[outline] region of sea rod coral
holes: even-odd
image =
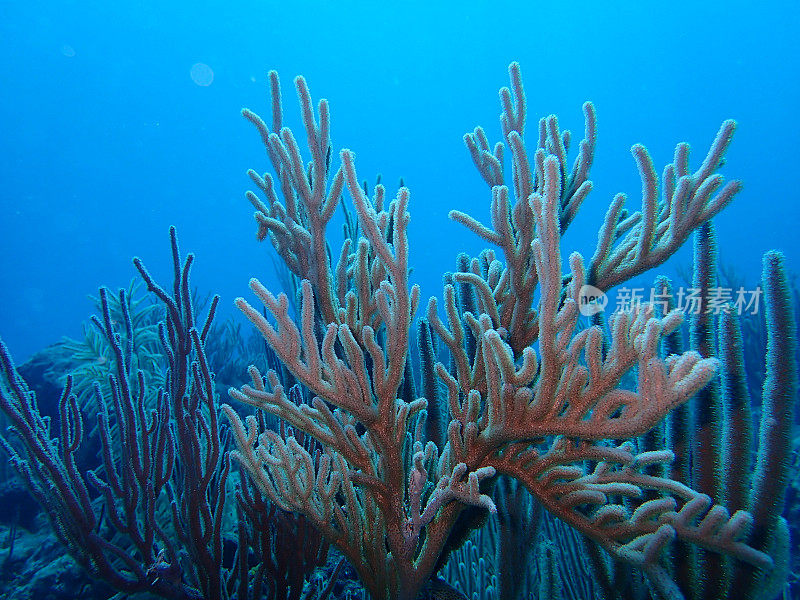
[[[518,64],[510,65],[511,86],[500,90],[503,141],[492,146],[482,127],[465,136],[466,145],[492,196],[490,226],[456,210],[449,215],[496,248],[464,259],[445,287],[442,307],[432,298],[419,327],[420,377],[415,377],[412,337],[421,291],[409,283],[409,190],[402,186],[392,201],[380,183],[371,193],[358,179],[353,152],[341,150],[337,169],[331,144],[329,104],[320,100],[316,113],[304,78],[295,78],[310,159],[306,162],[293,132],[283,125],[279,76],[271,71],[272,126],[247,109],[243,113],[261,135],[274,175],[249,172],[263,199],[250,192],[261,239],[268,239],[300,283],[300,310],[295,322],[286,294],[275,295],[254,278],[249,285],[271,317],[241,298],[236,301],[296,380],[314,395],[310,404],[292,402],[279,374],[250,368],[251,382],[230,396],[273,414],[291,426],[280,433],[260,427],[252,415],[242,420],[231,406],[224,406],[239,448],[233,453],[261,491],[282,508],[303,513],[352,563],[369,592],[376,598],[413,600],[435,573],[460,518],[473,509],[497,510],[490,494],[496,475],[515,478],[550,512],[621,560],[643,569],[654,592],[666,598],[680,595],[660,557],[674,537],[768,571],[773,559],[745,543],[752,517],[742,510],[733,514],[659,469],[674,458],[670,449],[636,452],[633,442],[716,377],[717,360],[692,351],[661,357],[661,341],[682,325],[678,310],[661,315],[646,303],[585,328],[579,326],[581,298],[586,285],[606,291],[666,261],[698,227],[728,205],[741,186],[717,174],[736,124],[724,121],[699,169],[690,172],[688,144],[679,144],[660,181],[644,146],[631,149],[642,179],[642,210],[628,214],[623,193],[614,197],[599,232],[597,247],[587,264],[578,252],[562,259],[561,238],[593,186],[588,178],[595,147],[595,110],[591,103],[584,104],[585,133],[572,166],[566,160],[573,140],[553,115],[540,120],[534,149],[525,141],[526,103]],[[352,200],[361,236],[347,235],[338,253],[330,251],[326,229],[345,194]],[[316,437],[324,450],[311,454],[292,436],[294,430]],[[635,387],[621,383],[627,376],[635,377]]]
[[[597,249],[587,264],[577,252],[562,261],[561,238],[592,188],[589,175],[595,148],[595,110],[584,104],[586,129],[571,167],[566,160],[573,140],[553,116],[540,120],[535,148],[525,143],[526,103],[518,64],[510,65],[511,87],[500,90],[503,141],[492,146],[481,127],[464,137],[468,150],[492,197],[490,225],[455,210],[450,216],[493,246],[476,257],[459,256],[455,273],[446,274],[442,306],[433,298],[417,320],[421,291],[409,282],[409,190],[402,186],[392,201],[379,183],[372,192],[358,180],[353,152],[342,150],[335,169],[327,101],[314,105],[303,77],[295,79],[311,159],[307,163],[291,129],[284,127],[278,74],[271,72],[272,124],[244,110],[261,135],[274,173],[249,173],[264,199],[249,191],[261,240],[268,238],[297,281],[297,300],[250,282],[266,313],[238,298],[237,303],[271,347],[261,361],[274,367],[265,374],[250,366],[250,384],[230,391],[231,397],[262,410],[241,418],[238,407],[224,406],[230,431],[221,417],[213,363],[217,296],[203,319],[190,291],[191,254],[181,259],[175,228],[169,229],[174,280],[169,288],[158,284],[138,258],[133,263],[165,316],[156,328],[160,350],[150,350],[153,360],[141,361],[132,300],[122,289],[117,300],[101,289],[100,315],[92,320],[106,381],[87,381],[87,368],[70,374],[55,412],[47,417],[0,339],[0,407],[10,427],[0,435],[0,446],[49,519],[53,532],[80,566],[122,593],[189,599],[328,598],[345,563],[341,556],[324,587],[309,584],[332,544],[350,561],[372,598],[409,600],[443,593],[443,563],[490,512],[505,525],[532,507],[586,539],[595,581],[609,597],[632,598],[615,574],[622,561],[645,577],[647,598],[767,598],[785,582],[790,529],[780,515],[788,474],[789,438],[797,386],[794,327],[786,275],[778,252],[765,256],[764,285],[770,335],[758,451],[754,454],[744,394],[735,325],[728,314],[721,322],[724,395],[714,383],[718,369],[711,318],[704,314],[692,319],[691,351],[680,345],[681,312],[645,303],[583,325],[579,313],[587,289],[606,291],[662,263],[695,233],[698,288],[712,288],[714,263],[712,219],[740,189],[717,174],[736,125],[724,122],[698,170],[689,171],[689,146],[679,144],[660,181],[644,146],[631,149],[642,179],[642,209],[628,214],[622,193],[613,199],[598,235]],[[338,206],[345,207],[345,239],[338,254],[331,251],[327,229]],[[557,590],[553,542],[541,557],[540,590]],[[756,466],[742,459],[721,478],[717,463],[753,453]],[[96,428],[87,427],[79,397],[95,407]],[[505,550],[522,540],[535,540],[530,532],[500,541]],[[681,552],[664,552],[675,537]],[[663,447],[664,430],[676,451]],[[724,427],[712,421],[723,411]]]

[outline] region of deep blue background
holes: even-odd
[[[539,116],[557,112],[561,125],[582,133],[581,102],[593,99],[599,115],[599,139],[592,179],[596,187],[566,239],[565,248],[592,252],[600,220],[614,192],[628,192],[635,210],[641,184],[628,148],[641,141],[652,151],[659,173],[679,140],[692,143],[696,168],[723,119],[733,117],[740,123],[723,173],[744,180],[746,188],[718,220],[722,263],[734,265],[755,283],[763,251],[775,246],[786,251],[791,269],[800,271],[798,172],[800,76],[798,43],[800,2],[741,2],[393,2],[388,8],[377,2],[14,2],[0,1],[0,333],[19,361],[63,335],[77,336],[92,308],[87,298],[100,285],[125,286],[134,274],[131,257],[139,254],[162,281],[168,282],[168,225],[177,225],[183,249],[196,252],[195,285],[222,293],[227,313],[251,276],[274,280],[267,246],[255,243],[251,208],[244,198],[247,167],[265,170],[266,162],[257,133],[238,114],[243,105],[269,116],[265,72],[273,67],[281,73],[288,124],[298,124],[292,77],[305,74],[315,98],[331,100],[334,146],[355,149],[359,176],[372,180],[378,171],[392,185],[401,175],[412,192],[412,262],[425,297],[440,293],[440,272],[451,269],[456,252],[480,248],[473,236],[446,219],[448,209],[457,207],[485,220],[488,195],[463,146],[462,135],[480,123],[498,140],[498,87],[507,84],[507,63],[520,60],[529,102],[529,129]],[[208,64],[216,75],[210,87],[197,86],[189,76],[195,62]],[[673,264],[689,261],[685,252]]]

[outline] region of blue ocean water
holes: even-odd
[[[359,176],[372,182],[378,172],[392,185],[401,177],[412,192],[412,262],[424,296],[441,295],[440,272],[453,268],[455,252],[480,248],[476,238],[446,218],[453,207],[487,219],[489,195],[472,164],[461,137],[480,123],[498,140],[498,87],[508,84],[507,64],[519,60],[528,97],[530,130],[539,116],[556,113],[562,125],[582,134],[581,102],[592,99],[598,112],[598,145],[592,179],[596,186],[564,244],[590,255],[607,204],[615,192],[628,192],[632,209],[638,207],[640,181],[628,148],[639,141],[652,152],[659,174],[677,142],[690,141],[699,162],[724,118],[740,122],[723,173],[746,183],[743,192],[717,220],[722,263],[732,264],[755,283],[763,251],[778,247],[787,254],[790,270],[799,270],[797,168],[800,53],[795,39],[800,15],[798,2],[673,2],[665,5],[640,2],[302,2],[50,2],[0,3],[0,62],[2,73],[0,156],[0,332],[19,361],[64,335],[77,336],[92,307],[86,297],[100,286],[123,287],[134,274],[130,257],[141,255],[158,276],[168,269],[167,227],[176,224],[184,250],[196,252],[195,285],[221,294],[227,311],[252,276],[272,277],[268,248],[255,242],[245,169],[268,167],[257,133],[238,113],[243,105],[269,116],[266,71],[276,68],[282,77],[287,122],[299,124],[291,78],[303,73],[314,97],[331,101],[333,146],[355,150]],[[192,66],[207,65],[214,81],[194,83]]]
[[[141,257],[158,282],[171,280],[168,228],[176,225],[183,252],[194,252],[193,283],[201,293],[221,294],[220,322],[237,315],[233,298],[250,295],[247,282],[252,276],[279,290],[272,247],[256,241],[253,210],[243,193],[252,187],[246,169],[269,170],[259,133],[239,113],[244,106],[270,120],[267,72],[275,68],[281,76],[285,124],[303,132],[292,79],[303,74],[314,98],[331,102],[333,148],[354,150],[359,178],[373,183],[378,173],[393,195],[400,178],[410,190],[412,280],[422,286],[423,307],[429,296],[442,296],[442,272],[453,270],[458,252],[478,253],[486,244],[447,216],[454,207],[488,223],[490,192],[473,165],[462,136],[483,125],[493,143],[500,139],[498,88],[508,85],[508,64],[519,61],[528,102],[528,140],[534,140],[537,118],[552,114],[580,140],[584,128],[582,102],[592,100],[598,112],[598,141],[591,178],[595,187],[563,241],[562,250],[592,254],[607,206],[616,192],[626,192],[630,210],[638,210],[641,182],[629,148],[639,142],[649,149],[659,174],[680,141],[692,144],[691,167],[698,167],[723,120],[735,118],[738,127],[721,173],[745,184],[731,205],[715,218],[720,264],[733,270],[749,289],[759,284],[762,255],[773,247],[784,252],[790,274],[800,273],[800,190],[798,183],[800,80],[800,2],[794,1],[639,2],[400,1],[391,3],[348,1],[275,2],[271,0],[174,2],[0,1],[0,335],[19,364],[64,336],[81,337],[81,326],[96,309],[90,299],[100,287],[123,288],[137,275],[131,258]],[[680,278],[691,266],[690,242],[664,266],[634,282],[646,290],[657,272]],[[338,243],[339,217],[330,237]]]

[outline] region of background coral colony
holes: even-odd
[[[426,597],[509,598],[797,598],[798,475],[797,452],[797,201],[795,188],[799,54],[792,38],[800,20],[798,3],[588,3],[229,3],[116,5],[40,2],[2,5],[0,51],[7,93],[1,94],[0,297],[0,438],[7,461],[0,470],[2,593],[8,597],[109,597],[118,592],[175,598]]]

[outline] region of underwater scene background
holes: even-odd
[[[396,2],[0,2],[0,282],[0,426],[0,594],[6,598],[444,598],[497,599],[800,598],[800,485],[797,327],[800,211],[797,186],[800,5],[796,2]]]

